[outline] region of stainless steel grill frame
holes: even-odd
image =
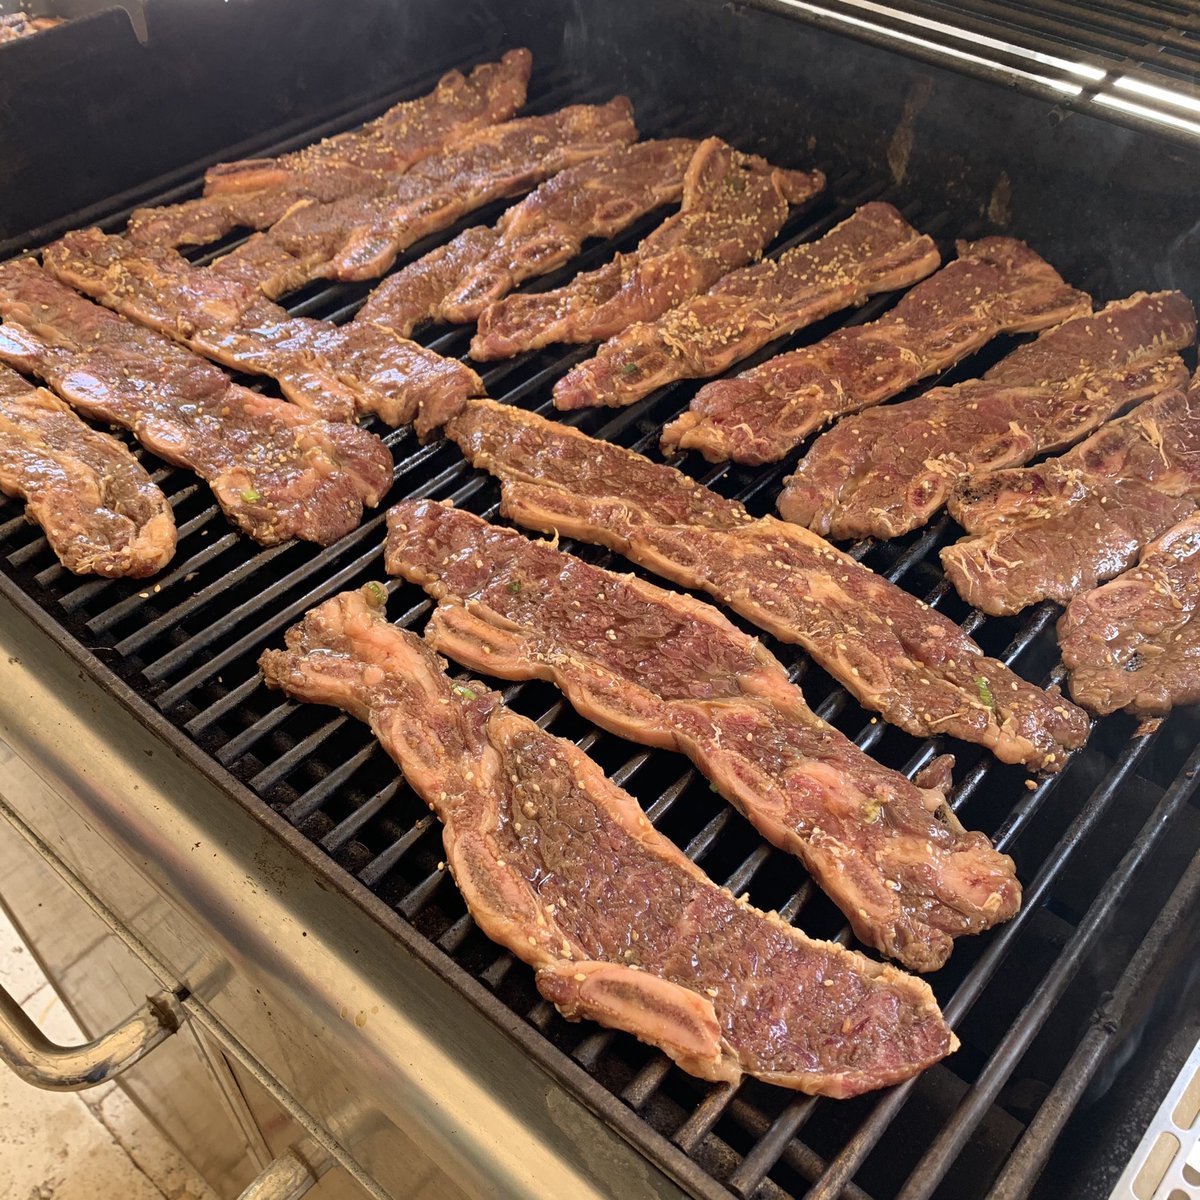
[[[387,928],[471,998],[553,1076],[696,1196],[982,1196],[999,1175],[1003,1195],[1025,1195],[1049,1159],[1044,1188],[1059,1186],[1068,1167],[1053,1148],[1104,1059],[1072,1059],[1109,990],[1120,987],[1135,948],[1200,842],[1195,714],[1183,711],[1141,737],[1126,717],[1108,718],[1061,774],[1025,787],[1025,774],[972,747],[917,741],[871,718],[794,647],[772,644],[817,710],[879,759],[912,775],[946,747],[959,755],[954,808],[1016,857],[1027,898],[1017,919],[983,937],[960,943],[949,966],[930,980],[965,1046],[960,1053],[904,1087],[839,1105],[748,1082],[738,1089],[701,1084],[625,1035],[566,1023],[537,996],[529,972],[479,933],[441,870],[438,828],[364,728],[330,711],[295,704],[262,688],[254,665],[258,653],[319,600],[382,575],[383,509],[331,548],[291,544],[263,551],[228,528],[202,485],[184,472],[162,467],[154,475],[172,500],[181,534],[177,560],[151,585],[70,577],[10,501],[0,511],[0,591],[184,757],[244,807],[268,806],[320,852],[307,857],[351,902],[364,888],[388,905]],[[577,718],[547,684],[500,685],[511,705],[588,750],[715,879],[820,936],[847,936],[840,916],[791,858],[768,846],[677,756],[636,749]],[[770,253],[819,235],[867,199],[891,199],[918,228],[942,238],[983,233],[986,203],[936,191],[869,156],[858,161],[831,133],[810,153],[777,130],[773,147],[743,105],[698,111],[668,88],[660,98],[638,96],[638,124],[645,136],[717,133],[789,165],[821,165],[831,179],[827,195],[790,221]],[[1050,605],[1001,621],[968,611],[942,578],[935,552],[955,535],[945,519],[896,543],[854,546],[858,558],[962,622],[986,648],[1032,680],[1058,682]],[[406,495],[448,499],[494,519],[497,488],[443,441],[419,447],[410,430],[382,431],[396,458],[392,502]],[[652,453],[661,425],[685,407],[695,385],[679,383],[618,414],[586,412],[568,418],[590,432]],[[489,395],[550,414],[549,386],[588,350],[532,353],[483,371]],[[180,199],[196,189],[203,161],[13,240],[9,252],[90,220],[118,229],[131,205]],[[537,54],[529,112],[608,96],[620,71],[585,72],[552,54]],[[755,470],[685,458],[678,463],[717,490],[766,512],[792,462]],[[346,320],[369,290],[362,285],[318,285],[289,299],[292,313]],[[279,149],[361,121],[401,96],[425,90],[436,71],[374,101],[273,139]],[[884,297],[765,349],[757,359],[879,315],[896,297]],[[1112,256],[1070,279],[1105,299],[1130,285],[1120,258]],[[656,220],[650,217],[613,243],[595,244],[567,269],[532,285],[543,289],[635,242]],[[417,589],[392,582],[389,612],[398,623],[419,630],[431,605]],[[470,331],[434,329],[426,343],[445,354],[464,354]],[[1003,341],[933,383],[973,376],[1012,343]],[[570,548],[590,561],[624,563],[588,546]],[[412,248],[405,262],[458,231]],[[494,218],[498,205],[464,224]],[[487,57],[481,45],[459,61]]]

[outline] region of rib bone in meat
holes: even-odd
[[[778,257],[727,274],[703,294],[679,304],[657,320],[633,325],[603,344],[595,356],[574,368],[554,386],[554,402],[564,410],[602,404],[617,407],[633,403],[669,381],[713,376],[772,341],[843,308],[859,305],[872,295],[909,286],[934,271],[940,256],[931,238],[917,234],[892,205],[876,201],[862,207],[818,240],[796,246]]]
[[[689,139],[650,140],[614,149],[555,175],[502,215],[494,227],[475,226],[388,277],[370,296],[356,319],[376,321],[407,337],[423,321],[463,323],[475,320],[488,305],[500,299],[526,280],[549,273],[577,256],[587,238],[612,238],[651,210],[679,200],[683,188],[684,172],[697,144]]]
[[[981,379],[933,390],[917,398],[848,417],[817,439],[786,484],[777,504],[784,518],[838,538],[897,537],[927,522],[943,505],[957,483],[969,475],[1023,464],[1040,454],[1067,447],[1131,404],[1187,381],[1187,369],[1174,351],[1189,345],[1195,339],[1196,319],[1191,303],[1178,292],[1137,295],[1058,326],[1001,361]]]
[[[955,623],[807,531],[769,516],[754,520],[740,504],[726,500],[680,472],[556,422],[490,401],[474,401],[446,430],[471,462],[501,479],[503,514],[528,527],[603,544],[682,586],[706,591],[781,640],[800,644],[864,705],[916,736],[948,735],[985,745],[1003,760],[1056,771],[1089,734],[1086,717],[1056,693],[1033,686],[984,652]]]
[[[755,464],[778,460],[830,420],[876,405],[966,357],[1001,333],[1038,332],[1092,308],[1088,296],[1066,285],[1054,269],[1019,240],[995,237],[958,245],[959,258],[908,292],[893,309],[876,321],[839,330],[815,344],[773,358],[733,378],[713,381],[699,390],[687,411],[664,429],[662,451],[698,450],[710,461],[730,460]]]
[[[166,339],[84,299],[25,258],[0,266],[0,359],[45,379],[66,401],[86,415],[129,429],[147,449],[168,461],[195,471],[208,483],[230,522],[261,543],[272,544],[295,536],[327,545],[357,526],[365,505],[377,505],[392,481],[392,455],[377,437],[354,426],[323,421],[288,403],[234,385],[222,371]]]
[[[219,164],[206,172],[204,197],[176,204],[135,210],[127,231],[132,240],[168,247],[204,245],[216,241],[238,228],[268,229],[296,204],[315,201],[328,202],[353,194],[376,195],[415,163],[454,144],[478,128],[508,119],[524,103],[532,58],[526,49],[507,52],[499,62],[479,65],[467,77],[457,70],[449,71],[429,94],[395,105],[370,123],[278,157],[249,159]]]
[[[510,530],[497,528],[466,512],[423,500],[399,504],[388,513],[387,569],[421,585],[440,602],[425,632],[436,647],[472,668],[504,678],[544,678],[557,684],[581,713],[615,734],[685,753],[770,841],[799,856],[848,918],[858,938],[917,970],[935,969],[946,960],[956,936],[980,931],[1014,914],[1021,895],[1011,859],[996,852],[982,834],[964,832],[944,801],[949,763],[937,762],[921,786],[876,763],[812,712],[777,660],[707,604],[588,564]]]
[[[579,275],[558,290],[509,297],[483,310],[471,349],[472,358],[487,360],[506,357],[555,342],[585,342],[605,340],[639,321],[651,321],[688,298],[704,291],[729,271],[754,261],[781,229],[791,204],[803,203],[825,186],[822,173],[780,170],[759,157],[740,153],[719,139],[709,137],[696,148],[684,176],[682,209],[649,234],[632,253],[621,253],[602,267]]]
[[[1036,465],[984,475],[961,487],[950,501],[949,510],[970,535],[940,553],[948,577],[966,601],[990,614],[1009,615],[1043,599],[1064,603],[1134,565],[1142,547],[1193,512],[1200,500],[1200,385],[1194,380],[1190,391],[1170,390],[1105,426],[1065,454]]]
[[[142,577],[155,573],[167,564],[176,550],[176,527],[169,502],[135,457],[115,437],[88,427],[67,405],[45,389],[34,387],[18,374],[0,366],[0,492],[24,500],[27,518],[42,528],[52,550],[67,569],[78,574]]]
[[[844,1098],[910,1077],[957,1048],[927,984],[830,942],[816,941],[718,887],[649,823],[634,799],[611,782],[577,747],[503,707],[499,695],[476,682],[452,684],[442,661],[419,637],[388,624],[381,608],[383,588],[372,585],[325,601],[286,634],[287,649],[262,654],[265,681],[299,700],[335,705],[364,721],[443,823],[446,862],[476,922],[488,936],[535,969],[538,990],[570,1019],[590,1018],[656,1045],[687,1071],[702,1078],[737,1083],[745,1073],[779,1085]]]

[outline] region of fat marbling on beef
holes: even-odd
[[[634,324],[602,345],[594,357],[575,367],[554,386],[555,405],[566,410],[602,404],[615,407],[631,404],[670,381],[713,376],[772,341],[842,309],[857,306],[872,295],[909,286],[936,270],[941,258],[931,237],[918,235],[891,204],[870,202],[814,242],[798,245],[779,256],[727,274],[704,293],[675,306],[655,321]]]
[[[446,429],[470,461],[501,479],[503,514],[530,528],[600,543],[684,587],[705,590],[749,620],[784,641],[800,644],[865,706],[916,736],[949,735],[984,745],[1004,761],[1055,771],[1089,734],[1087,718],[1057,693],[1033,686],[984,651],[952,621],[809,532],[769,516],[754,520],[743,506],[720,496],[678,471],[557,422],[490,401],[473,401]]]
[[[809,200],[825,186],[822,174],[778,169],[759,157],[740,153],[718,138],[708,138],[695,149],[684,178],[682,208],[653,231],[631,253],[620,253],[599,269],[579,274],[563,287],[547,292],[513,296],[489,306],[479,316],[479,328],[470,348],[472,357],[482,360],[501,358],[556,342],[599,342],[640,321],[652,320],[690,297],[704,291],[729,271],[755,260],[782,227],[790,205]]]
[[[949,502],[950,512],[969,534],[940,553],[947,576],[966,601],[992,615],[1011,615],[1042,599],[1064,603],[1134,565],[1141,548],[1194,511],[1200,501],[1200,381],[1193,381],[1190,391],[1170,390],[1106,425],[1064,455],[1033,466],[987,474],[962,486]]]
[[[164,338],[80,297],[26,258],[0,265],[0,359],[47,381],[69,403],[84,414],[129,429],[146,448],[163,459],[196,472],[208,483],[229,521],[262,544],[273,544],[295,536],[327,545],[357,526],[365,506],[378,504],[392,480],[392,455],[377,437],[354,426],[323,421],[286,402],[237,386],[220,370]]]
[[[957,1047],[927,984],[833,943],[817,941],[717,886],[648,822],[640,807],[575,746],[505,708],[499,695],[477,682],[451,683],[442,661],[419,637],[387,623],[379,584],[323,602],[287,633],[285,651],[267,650],[260,660],[266,682],[299,700],[335,705],[367,723],[412,787],[444,823],[445,862],[483,933],[535,969],[538,989],[569,1019],[590,1018],[656,1045],[692,1075],[736,1084],[744,1074],[808,1092],[843,1098],[908,1078]]]
[[[836,538],[897,537],[924,524],[943,506],[956,485],[966,476],[1024,464],[1038,455],[1069,446],[1130,405],[1187,381],[1187,367],[1174,351],[1190,345],[1196,334],[1196,315],[1189,300],[1178,292],[1137,295],[1108,305],[1098,313],[1075,317],[1007,356],[981,379],[932,390],[917,398],[848,417],[817,439],[789,479],[777,503],[784,518]]]
[[[35,387],[15,372],[0,366],[0,492],[24,501],[27,519],[41,527],[52,550],[67,569],[77,574],[138,577],[154,574],[169,562],[176,548],[176,527],[169,502],[134,455],[115,437],[88,427],[68,406],[47,390]]]
[[[130,220],[127,234],[136,241],[171,247],[205,245],[241,228],[260,230],[271,227],[295,205],[314,201],[327,202],[354,194],[377,195],[415,163],[454,144],[476,129],[510,118],[524,102],[532,61],[527,49],[506,52],[499,62],[482,64],[465,76],[458,69],[446,73],[430,93],[395,105],[366,125],[277,157],[248,159],[219,164],[206,171],[204,196],[181,203],[135,210]]]
[[[1136,566],[1106,584],[1072,599],[1058,623],[1059,641],[1072,695],[1081,704],[1102,715],[1122,708],[1139,716],[1159,717],[1176,706],[1200,702],[1200,514],[1195,512],[1144,547]]]
[[[919,971],[944,964],[956,936],[980,931],[1013,915],[1021,899],[1011,859],[996,852],[983,834],[964,831],[944,800],[950,764],[939,759],[918,784],[878,764],[812,712],[777,660],[708,604],[596,567],[460,510],[427,501],[407,501],[388,511],[387,569],[421,585],[440,602],[425,632],[435,647],[468,666],[502,678],[544,678],[557,684],[582,714],[619,736],[684,753],[769,841],[799,856],[846,915],[859,939]]]
[[[370,296],[356,319],[376,321],[407,337],[423,321],[462,323],[474,321],[487,306],[505,296],[525,280],[549,273],[577,256],[588,238],[612,238],[650,211],[680,199],[686,169],[697,143],[683,138],[645,141],[614,149],[551,177],[521,202],[504,212],[494,227],[475,226],[388,277]]]
[[[330,420],[350,420],[357,414],[372,413],[391,425],[408,424],[424,403],[450,410],[470,396],[483,394],[483,385],[476,373],[455,359],[446,358],[369,321],[342,324],[290,316],[251,285],[224,278],[190,263],[174,250],[134,244],[125,239],[88,229],[71,232],[43,252],[44,265],[61,280],[118,312],[238,371],[275,378],[287,399]]]
[[[216,273],[252,284],[274,299],[317,279],[364,280],[384,275],[402,250],[428,235],[444,230],[458,219],[492,201],[522,193],[561,170],[633,141],[637,134],[628,100],[619,96],[605,105],[575,105],[548,114],[517,119],[475,131],[442,153],[425,158],[378,195],[352,195],[330,202],[299,205],[266,231],[255,234],[211,266]]]
[[[1089,296],[1066,285],[1054,269],[1024,244],[1011,238],[992,237],[971,243],[958,242],[958,258],[908,292],[896,306],[876,321],[839,330],[815,344],[775,357],[735,377],[711,382],[699,390],[685,413],[664,428],[662,451],[698,450],[710,461],[730,460],[754,464],[778,460],[831,420],[878,404],[963,359],[1000,334],[1041,331],[1091,308]]]

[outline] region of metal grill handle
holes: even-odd
[[[145,1005],[104,1035],[78,1046],[61,1046],[47,1039],[6,989],[0,986],[0,1058],[20,1077],[34,1086],[51,1091],[86,1090],[118,1076],[178,1030],[186,1015],[175,992],[165,990],[147,998]]]

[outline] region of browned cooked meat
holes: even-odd
[[[1196,338],[1196,315],[1189,300],[1178,292],[1139,294],[1063,324],[1007,357],[981,379],[934,390],[914,399],[849,417],[819,437],[788,480],[777,504],[784,518],[838,538],[895,537],[923,525],[943,506],[956,484],[966,476],[1030,462],[1035,456],[1069,446],[1133,403],[1187,382],[1187,367],[1174,351],[1187,346]]]
[[[410,422],[423,402],[449,409],[484,390],[478,375],[457,360],[443,357],[368,321],[338,326],[330,322],[292,317],[253,288],[191,265],[174,250],[141,246],[94,229],[71,232],[44,252],[45,265],[60,279],[111,308],[233,369],[275,378],[288,400],[332,420],[351,420],[356,413],[373,413],[393,426]]]
[[[396,105],[366,125],[277,157],[248,159],[219,164],[206,172],[204,197],[176,204],[134,211],[127,233],[134,240],[172,247],[208,244],[239,228],[266,229],[284,216],[295,204],[314,201],[329,202],[351,194],[376,195],[388,188],[397,176],[417,162],[452,145],[479,128],[510,118],[524,102],[532,58],[526,49],[507,52],[499,62],[479,65],[466,77],[458,69],[445,74],[431,93]]]
[[[419,637],[390,625],[382,609],[383,588],[372,585],[327,600],[287,633],[287,651],[266,651],[260,660],[266,682],[299,700],[335,705],[366,722],[413,787],[444,823],[445,862],[481,930],[535,970],[538,989],[569,1019],[591,1018],[658,1047],[692,1075],[737,1083],[744,1074],[808,1092],[843,1098],[906,1079],[957,1047],[926,984],[833,943],[817,941],[719,888],[648,822],[634,799],[615,785],[576,746],[503,707],[499,695],[478,682],[452,683],[435,653]]]
[[[358,318],[376,321],[407,337],[416,325],[428,320],[459,323],[474,321],[485,307],[506,295],[525,280],[549,273],[576,257],[587,238],[614,237],[647,212],[680,199],[685,169],[697,145],[690,139],[667,139],[619,147],[554,176],[501,216],[494,228],[474,227],[387,278],[369,297]]]
[[[1173,390],[1141,405],[1129,415],[1108,424],[1067,453],[1034,466],[986,474],[962,486],[949,502],[950,512],[971,535],[940,552],[947,576],[967,602],[991,614],[1010,615],[1039,600],[1050,599],[1063,604],[1133,565],[1141,548],[1192,512],[1200,501],[1200,383],[1194,381],[1190,391]]]
[[[45,389],[35,387],[15,372],[0,366],[0,492],[25,501],[27,518],[42,528],[54,553],[68,570],[78,574],[142,577],[155,573],[169,562],[176,547],[176,527],[169,502],[134,456],[116,438],[88,427],[67,405]]]
[[[684,176],[682,209],[652,232],[631,254],[620,254],[599,269],[580,274],[562,288],[542,293],[513,296],[482,311],[470,354],[477,359],[498,359],[555,342],[603,341],[639,321],[651,321],[684,300],[704,291],[729,271],[755,260],[784,224],[789,204],[802,204],[825,186],[822,173],[779,170],[759,157],[739,153],[718,138],[708,138],[697,147]]]
[[[193,470],[208,483],[229,520],[260,543],[272,544],[295,536],[327,545],[357,526],[365,505],[377,505],[392,482],[392,455],[379,439],[355,426],[323,421],[290,404],[235,385],[219,369],[157,335],[82,298],[26,259],[0,265],[0,359],[47,380],[71,405],[88,416],[129,429],[145,447],[165,460]]]
[[[1007,238],[994,237],[958,245],[959,258],[914,288],[882,318],[868,324],[841,329],[816,344],[775,357],[734,378],[712,381],[697,392],[688,410],[663,430],[662,451],[699,450],[707,460],[758,464],[781,459],[813,432],[833,419],[875,405],[963,359],[1001,333],[1038,332],[1091,309],[1089,296],[1066,285],[1056,271],[1023,243]]]
[[[619,96],[605,105],[576,105],[545,115],[518,119],[477,130],[443,153],[427,157],[377,195],[352,195],[327,203],[315,202],[297,206],[265,232],[258,233],[212,265],[217,274],[251,283],[273,299],[316,279],[366,280],[384,274],[402,250],[489,202],[525,192],[552,174],[634,140],[637,133],[628,99]]]
[[[858,305],[874,294],[908,286],[936,270],[941,259],[931,237],[918,235],[891,204],[868,203],[816,241],[796,246],[774,260],[767,260],[728,274],[703,294],[676,306],[657,320],[631,326],[602,345],[595,356],[574,368],[554,386],[554,401],[559,408],[570,409],[598,405],[618,407],[632,403],[672,380],[714,376],[774,339],[793,332],[839,309]]]
[[[1193,513],[1144,548],[1136,566],[1110,582],[1073,599],[1058,623],[1059,640],[1072,694],[1085,707],[1102,714],[1124,709],[1141,716],[1163,716],[1175,706],[1200,702],[1200,622],[1197,611],[1200,600],[1200,514]]]
[[[497,528],[464,511],[425,501],[408,501],[388,511],[387,569],[423,586],[439,603],[425,633],[435,647],[468,666],[504,678],[544,678],[557,684],[581,713],[613,733],[685,753],[772,843],[798,855],[846,915],[859,939],[917,970],[942,966],[956,936],[979,931],[1013,915],[1021,894],[1011,859],[997,853],[982,834],[964,832],[944,801],[948,764],[935,766],[936,785],[925,788],[878,764],[812,712],[777,660],[708,604],[588,564],[510,530]]]
[[[800,644],[867,708],[916,736],[948,735],[985,745],[1003,760],[1051,772],[1088,737],[1087,717],[1057,693],[1031,685],[984,652],[956,624],[807,531],[770,517],[753,520],[741,505],[721,497],[677,471],[558,423],[489,401],[474,401],[446,429],[471,462],[501,479],[504,514],[528,527],[603,544],[682,586],[706,591],[781,640]]]

